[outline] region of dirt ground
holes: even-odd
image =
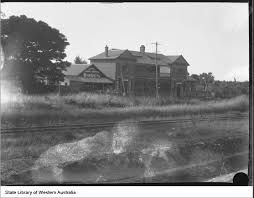
[[[209,121],[192,123],[192,126],[183,124],[174,124],[159,126],[147,126],[138,127],[136,139],[135,138],[136,145],[151,145],[155,148],[163,142],[173,142],[178,148],[176,158],[177,166],[182,166],[194,164],[198,164],[205,161],[220,159],[224,156],[248,150],[248,142],[249,122],[247,118],[240,120]],[[1,136],[1,179],[2,185],[27,184],[34,184],[29,171],[39,157],[46,151],[53,146],[65,143],[74,142],[92,136],[101,131],[101,129],[86,130],[82,129],[73,131],[64,131],[60,133],[55,132],[42,134],[38,133],[25,135],[19,134],[8,136]],[[247,168],[247,162],[245,159],[244,164],[234,165],[234,162],[227,161],[221,173],[220,171],[222,164],[215,163],[201,168],[189,168],[186,177],[186,170],[181,172],[181,176],[177,177],[165,178],[165,173],[162,177],[158,177],[155,182],[162,181],[167,181],[174,182],[182,179],[183,181],[198,180],[214,176],[217,174],[224,174],[235,171],[239,168]],[[154,181],[147,178],[145,182]],[[128,181],[135,182],[135,179]],[[144,180],[138,180],[144,183]]]

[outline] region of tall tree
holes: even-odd
[[[39,79],[48,81],[54,84],[56,84],[63,80],[64,76],[63,72],[70,64],[69,62],[64,60],[66,56],[65,51],[66,46],[69,45],[65,36],[56,29],[51,27],[46,23],[42,21],[37,21],[32,18],[28,18],[24,15],[19,16],[12,16],[6,19],[1,20],[2,33],[1,36],[1,43],[5,56],[3,71],[9,75],[19,79],[22,85],[24,91],[31,92],[35,92],[35,86],[39,81]]]
[[[208,73],[204,73],[200,74],[199,78],[200,80],[201,85],[203,85],[204,90],[207,96],[208,90],[208,86],[214,82],[214,77],[211,72]]]
[[[87,62],[79,56],[76,56],[74,60],[74,63],[77,64],[87,64]]]

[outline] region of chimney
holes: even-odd
[[[145,46],[143,45],[140,46],[140,51],[141,53],[145,53]]]
[[[106,44],[105,49],[105,56],[108,57],[108,46]]]

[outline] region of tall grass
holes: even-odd
[[[141,97],[143,96],[135,97],[128,97],[118,96],[107,94],[103,94],[89,93],[83,92],[85,93],[72,94],[61,96],[53,94],[45,95],[31,95],[13,94],[8,94],[8,102],[1,103],[2,111],[15,108],[32,109],[43,109],[62,108],[70,106],[70,105],[75,107],[82,108],[96,109],[120,107],[125,107],[148,106],[164,106],[174,104],[198,104],[203,103],[198,99],[180,99],[172,97],[161,97],[157,99],[153,97]],[[6,93],[2,93],[3,95]]]
[[[53,95],[43,96],[23,96],[21,100],[14,103],[1,105],[2,122],[8,122],[16,124],[24,122],[32,123],[49,122],[60,122],[71,121],[69,122],[80,120],[83,122],[90,120],[98,120],[109,119],[114,120],[145,117],[168,117],[186,115],[210,113],[221,113],[233,111],[247,111],[249,107],[248,96],[241,96],[226,100],[202,102],[196,102],[193,104],[184,103],[180,104],[167,104],[166,102],[158,103],[161,101],[155,101],[151,98],[129,98],[107,95],[87,94],[83,93],[83,94],[60,96]]]
[[[80,107],[101,108],[110,107],[123,107],[144,106],[159,106],[179,103],[188,103],[190,104],[200,102],[200,100],[194,100],[178,99],[171,97],[161,97],[157,99],[153,97],[144,97],[140,96],[136,97],[125,97],[106,94],[100,94],[82,93],[78,93],[80,94],[76,94],[64,96],[61,97],[63,103],[69,104],[76,105]]]

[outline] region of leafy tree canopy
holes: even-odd
[[[86,60],[82,59],[80,56],[76,56],[74,60],[74,63],[77,64],[87,64]]]
[[[207,91],[208,86],[214,82],[214,77],[212,73],[210,72],[208,73],[204,73],[200,74],[199,79],[200,79],[200,83],[203,85],[204,89],[204,91]]]
[[[43,83],[45,79],[52,84],[57,84],[58,82],[63,80],[64,76],[63,71],[71,64],[64,60],[66,56],[65,51],[66,46],[69,45],[65,36],[56,29],[51,27],[46,23],[42,21],[37,21],[32,18],[28,18],[24,15],[19,16],[12,16],[6,19],[1,20],[2,33],[1,34],[1,44],[3,47],[4,55],[4,64],[3,71],[8,74],[9,77],[14,76],[20,80],[24,90],[30,92],[35,91],[34,85],[43,79]]]

